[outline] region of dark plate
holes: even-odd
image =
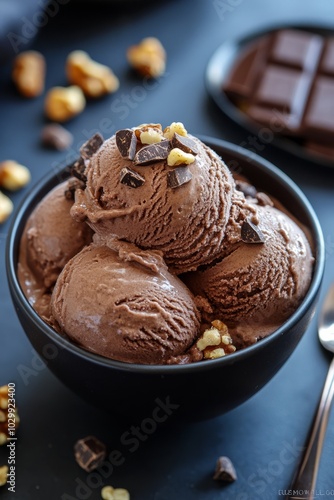
[[[249,119],[246,114],[239,110],[226,95],[222,89],[224,84],[237,57],[247,44],[262,36],[273,31],[286,28],[303,30],[322,35],[323,37],[334,36],[334,29],[326,28],[317,26],[291,25],[278,26],[274,26],[269,30],[258,31],[245,37],[226,40],[222,45],[218,47],[209,60],[206,70],[205,80],[207,91],[222,112],[239,125],[253,134],[257,135],[263,126]],[[326,158],[319,155],[313,154],[294,141],[281,136],[275,136],[270,143],[271,144],[294,155],[299,158],[334,168],[334,161]]]

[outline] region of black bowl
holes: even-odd
[[[133,418],[153,417],[154,421],[162,421],[171,415],[197,420],[216,416],[235,408],[259,391],[277,372],[291,355],[307,328],[314,313],[324,270],[324,243],[321,229],[313,209],[298,187],[283,173],[264,159],[242,148],[220,140],[202,137],[203,141],[217,152],[232,168],[245,175],[260,189],[269,193],[280,201],[304,224],[309,228],[314,247],[315,263],[312,281],[307,294],[298,309],[277,331],[254,345],[223,358],[186,365],[159,366],[131,364],[110,360],[86,351],[60,336],[40,319],[23,294],[16,273],[21,234],[29,214],[47,192],[66,177],[65,171],[52,172],[36,185],[23,202],[17,212],[10,229],[6,251],[6,265],[10,291],[19,319],[30,341],[50,369],[63,383],[92,404],[103,408],[110,412]]]

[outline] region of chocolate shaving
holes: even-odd
[[[133,188],[137,188],[143,185],[145,181],[145,178],[139,174],[139,173],[127,167],[123,167],[120,173],[120,181],[121,183]]]
[[[192,179],[192,175],[188,167],[183,166],[175,168],[167,173],[167,186],[173,189],[178,187],[188,182]]]
[[[81,146],[80,151],[81,158],[88,159],[100,148],[104,141],[103,136],[99,133],[97,133],[93,136]]]
[[[174,148],[178,148],[187,153],[190,153],[194,155],[198,154],[199,151],[197,145],[194,140],[188,137],[179,135],[180,134],[175,133],[171,141],[173,149]]]
[[[256,244],[261,243],[261,244],[265,242],[265,238],[262,232],[258,226],[254,224],[248,219],[247,218],[242,225],[241,230],[241,238],[243,242],[247,243]]]
[[[85,183],[87,182],[87,178],[85,174],[85,171],[86,167],[84,159],[80,156],[70,167],[69,166],[71,175],[75,177]]]
[[[116,144],[119,151],[122,157],[131,160],[133,160],[136,152],[137,140],[136,134],[135,134],[134,130],[128,129],[123,129],[116,132]]]
[[[163,160],[167,159],[169,153],[171,148],[169,140],[163,140],[163,141],[155,143],[142,147],[137,153],[134,158],[135,164],[140,165],[146,165],[154,162]]]
[[[229,482],[233,482],[237,479],[237,475],[234,467],[231,461],[228,457],[224,456],[220,456],[217,461],[215,472],[213,478],[215,480]]]
[[[88,436],[84,438],[77,441],[74,446],[74,450],[75,458],[80,467],[82,467],[85,471],[90,472],[98,467],[102,464],[105,459],[106,455],[106,446],[101,442],[94,436]]]

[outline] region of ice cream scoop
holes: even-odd
[[[40,202],[32,212],[25,226],[21,240],[18,273],[21,285],[30,302],[42,316],[47,315],[49,293],[52,289],[61,271],[66,263],[87,244],[91,243],[93,231],[85,224],[74,221],[70,214],[70,209],[74,201],[66,197],[65,193],[68,189],[68,181],[60,184],[50,191]]]
[[[192,273],[185,280],[194,293],[206,298],[212,306],[214,317],[222,320],[228,325],[231,336],[238,347],[244,347],[273,332],[288,318],[301,302],[309,286],[312,277],[313,259],[309,243],[302,229],[288,216],[274,207],[268,206],[257,206],[257,215],[243,225],[239,241],[230,248],[230,252],[220,261],[209,268]]]
[[[178,278],[169,273],[165,264],[159,253],[152,251],[143,251],[128,243],[112,241],[102,245],[97,241],[84,249],[68,262],[58,279],[53,292],[51,304],[53,314],[61,329],[73,341],[88,350],[106,357],[130,363],[165,364],[171,356],[182,355],[191,345],[199,333],[200,317],[191,293]]]
[[[181,129],[184,135],[178,134],[171,135],[170,127],[164,136],[161,126],[154,125],[121,131],[107,140],[86,163],[85,175],[86,179],[86,188],[76,191],[75,203],[70,211],[77,221],[86,221],[101,236],[115,235],[119,238],[131,242],[144,249],[152,249],[161,251],[167,264],[172,272],[179,273],[194,270],[200,265],[210,262],[219,254],[231,208],[234,189],[234,180],[228,168],[218,155],[199,140]],[[152,140],[160,141],[150,144],[143,142]],[[122,148],[127,140],[128,148]]]

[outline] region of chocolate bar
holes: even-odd
[[[244,112],[254,121],[269,128],[274,134],[285,135],[308,148],[311,143],[310,151],[316,152],[321,149],[321,154],[332,157],[334,133],[334,39],[310,32],[296,29],[282,29],[263,36],[247,45],[236,61],[223,87],[225,94]]]

